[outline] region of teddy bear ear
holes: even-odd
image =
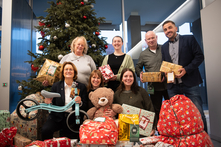
[[[109,92],[114,95],[114,91],[110,88],[108,88]]]
[[[90,100],[94,92],[93,91],[89,93],[89,98]]]

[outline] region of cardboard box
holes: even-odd
[[[105,80],[107,80],[113,77],[114,75],[114,74],[109,65],[108,64],[101,67],[99,67],[100,72],[101,72]]]
[[[161,82],[161,72],[144,72],[143,75],[143,82]]]
[[[33,141],[17,133],[14,138],[14,145],[18,147],[23,147],[31,143]]]
[[[44,141],[45,143],[45,147],[71,147],[71,139],[70,139],[66,137],[60,137],[62,138],[57,138],[49,139]]]
[[[10,128],[10,112],[7,110],[0,110],[0,123],[1,121],[0,126],[0,132],[5,128]]]
[[[177,71],[182,68],[184,68],[180,65],[176,64],[164,61],[163,60],[160,70],[160,72],[166,72],[167,73],[174,72],[175,76],[176,75],[181,73]]]
[[[154,120],[155,113],[150,111],[145,110],[135,107],[125,104],[123,104],[122,106],[123,108],[123,112],[121,113],[126,114],[138,114],[139,116],[139,132],[140,134],[145,136],[149,136],[152,130],[152,128]]]

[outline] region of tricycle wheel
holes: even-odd
[[[22,100],[18,103],[16,108],[16,112],[19,117],[20,118],[24,120],[29,121],[36,119],[39,114],[39,112],[38,112],[39,110],[36,110],[29,112],[24,111],[26,110],[26,109],[36,105],[40,105],[39,104],[36,100],[32,99],[24,99]]]
[[[68,127],[72,132],[79,133],[80,125],[84,123],[83,122],[87,119],[89,119],[89,118],[86,112],[82,110],[79,110],[79,113],[80,117],[79,115],[80,120],[80,124],[76,124],[76,121],[75,110],[71,112],[68,116],[66,122]]]

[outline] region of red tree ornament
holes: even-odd
[[[108,45],[105,45],[104,48],[107,49],[108,47]]]
[[[100,23],[97,24],[100,25]]]
[[[81,2],[81,5],[84,5],[84,2]]]
[[[38,67],[35,67],[32,63],[31,68],[35,73],[38,69]]]
[[[39,48],[39,50],[43,51],[44,50],[44,46],[42,45],[40,45]]]
[[[44,26],[46,24],[44,23],[39,21],[38,25],[39,23],[39,26]]]
[[[84,19],[88,18],[86,17],[88,16],[83,16]]]
[[[57,5],[62,4],[60,1],[58,4],[57,2]]]
[[[47,27],[51,27],[50,23],[49,25],[48,23]]]
[[[42,31],[40,32],[42,37],[45,37],[45,32]]]
[[[95,32],[95,36],[96,34],[97,36],[101,34],[99,32]]]

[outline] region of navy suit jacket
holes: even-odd
[[[201,82],[202,84],[202,79],[198,68],[201,63],[203,62],[204,58],[204,56],[200,47],[193,35],[183,35],[185,36],[179,35],[179,51],[178,64],[183,66],[184,69],[185,67],[186,73],[182,78],[181,78],[184,85],[190,87],[192,87],[200,84]],[[164,43],[161,49],[162,49],[162,60],[165,61],[173,63],[172,62],[171,57],[169,53],[169,41],[165,42],[167,43]],[[173,83],[171,83],[167,85],[169,90],[170,89],[171,89],[173,85]]]
[[[61,81],[54,83],[51,89],[51,93],[52,92],[60,93],[61,97],[57,97],[53,98],[52,103],[53,105],[60,106],[64,106],[65,104],[65,94],[64,81]],[[85,85],[79,82],[76,83],[78,83],[77,88],[81,90],[80,91],[79,96],[81,97],[81,101],[83,102],[82,106],[79,108],[82,110],[87,111],[87,105],[88,99],[87,90]],[[49,114],[49,118],[55,120],[53,121],[60,122],[64,117],[64,112],[52,112]],[[75,105],[73,105],[72,108],[72,110],[75,110]]]

